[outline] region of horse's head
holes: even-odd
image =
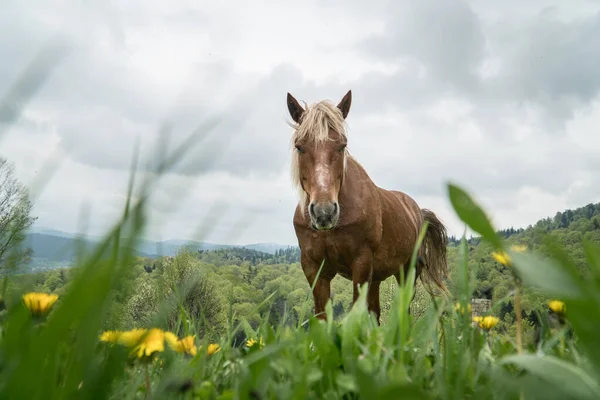
[[[338,202],[338,196],[344,177],[347,153],[347,139],[345,131],[345,121],[351,105],[351,90],[343,98],[337,106],[325,101],[314,104],[305,110],[291,94],[287,94],[287,102],[289,113],[294,121],[296,130],[292,139],[294,150],[292,169],[294,183],[298,186],[300,193],[300,204],[304,214],[307,206],[313,229],[326,230],[334,228],[339,220],[340,210]]]

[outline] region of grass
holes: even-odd
[[[164,341],[144,337],[122,345],[100,341],[102,323],[111,311],[112,291],[118,289],[120,280],[135,259],[131,249],[146,227],[149,199],[161,175],[181,160],[196,138],[192,138],[161,159],[154,174],[134,192],[136,156],[134,161],[127,200],[120,219],[92,252],[84,254],[78,262],[78,271],[67,292],[44,315],[34,315],[20,298],[3,298],[6,309],[2,311],[0,325],[0,399],[237,399],[374,398],[379,399],[600,399],[600,348],[597,337],[600,326],[600,248],[589,243],[585,247],[591,279],[582,280],[559,246],[553,245],[553,257],[549,259],[507,248],[482,210],[469,194],[454,184],[448,184],[448,194],[455,211],[462,221],[506,256],[517,285],[533,287],[566,304],[566,322],[551,330],[551,322],[546,317],[538,346],[535,350],[521,349],[515,338],[477,327],[468,312],[456,312],[455,303],[467,310],[473,283],[467,265],[467,247],[463,239],[458,266],[457,299],[431,298],[431,305],[417,321],[407,313],[413,290],[414,264],[406,278],[407,283],[397,288],[386,322],[381,327],[367,311],[364,287],[356,304],[339,323],[333,323],[331,302],[327,307],[327,321],[316,320],[308,311],[296,327],[284,322],[272,327],[263,321],[256,330],[246,323],[230,324],[227,334],[217,343],[219,351],[210,353],[207,338],[194,337],[195,355],[177,352]],[[189,321],[182,306],[180,323],[186,323],[187,334],[194,335],[203,321]],[[235,333],[240,329],[256,341],[254,345],[232,343]],[[140,344],[156,350],[152,355],[139,358],[131,353]]]

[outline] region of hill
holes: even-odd
[[[31,262],[27,265],[23,266],[21,272],[29,272],[40,271],[63,267],[69,267],[76,261],[78,252],[83,251],[88,252],[96,246],[97,241],[86,239],[79,239],[65,235],[58,236],[39,233],[31,233],[26,236],[21,246],[33,248],[33,256]],[[134,253],[140,257],[155,257],[155,256],[138,250]]]
[[[76,259],[78,252],[82,249],[87,251],[94,247],[101,239],[100,237],[86,235],[79,237],[75,234],[47,228],[33,228],[26,236],[22,246],[33,248],[33,256],[29,264],[23,266],[20,272],[37,272],[64,267],[70,267]],[[241,257],[242,260],[260,260],[264,261],[276,257],[276,253],[289,247],[274,243],[258,243],[240,246],[174,239],[163,241],[140,240],[135,247],[135,254],[140,257],[148,258],[169,257],[175,256],[182,248],[186,248],[194,252],[199,251],[211,251],[233,249],[245,249],[254,251],[263,254],[246,255]]]

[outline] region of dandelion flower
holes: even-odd
[[[175,349],[176,346],[177,348],[177,344],[179,341],[178,337],[173,332],[167,331],[165,333],[164,331],[164,336],[165,340],[171,348]]]
[[[191,336],[188,336],[184,338],[182,338],[179,342],[181,345],[182,351],[193,356],[196,355],[197,349],[194,343],[195,335]]]
[[[487,330],[489,330],[495,327],[499,321],[499,318],[494,316],[486,316],[484,317],[475,317],[474,316],[473,321],[477,323],[480,328]]]
[[[508,254],[504,252],[492,252],[492,255],[495,260],[501,264],[505,266],[510,266],[511,264],[511,260]]]
[[[191,354],[189,355],[195,356],[197,352],[197,348],[194,343],[195,336],[188,336],[182,339],[178,339],[172,332],[165,332],[165,338],[170,347],[177,352],[180,353]]]
[[[152,355],[157,352],[163,352],[164,348],[165,336],[163,331],[156,328],[154,328],[149,330],[147,335],[143,336],[143,337],[139,343],[132,351],[137,355],[138,358],[147,357]]]
[[[456,304],[454,308],[457,313],[461,307],[460,308],[460,303],[456,303]],[[471,313],[472,311],[472,307],[470,303],[468,303],[467,306],[468,312]],[[464,307],[460,310],[463,315],[464,313]]]
[[[45,314],[51,309],[54,304],[58,299],[58,295],[54,294],[39,293],[35,292],[31,292],[23,295],[23,300],[25,305],[33,314],[37,316]]]
[[[559,315],[564,315],[566,312],[566,306],[564,302],[557,300],[553,300],[548,302],[548,305],[551,310],[555,313]]]
[[[509,267],[513,264],[512,263],[510,256],[505,252],[503,251],[499,251],[501,252],[492,252],[492,255],[495,260],[501,264]],[[522,253],[527,250],[527,246],[525,245],[512,245],[511,248],[512,251]]]
[[[251,348],[255,346],[258,343],[258,344],[261,349],[264,345],[264,343],[262,337],[261,337],[257,343],[257,340],[253,338],[247,340],[246,345],[247,347]]]
[[[220,351],[220,347],[219,344],[209,344],[207,348],[207,353],[208,355],[212,355]]]
[[[117,340],[119,344],[128,347],[134,347],[139,344],[141,340],[147,332],[147,330],[138,328],[139,329],[134,329],[129,331],[125,331],[120,333]]]
[[[112,343],[117,343],[122,332],[120,331],[104,331],[100,336],[100,341]]]

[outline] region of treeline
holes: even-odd
[[[263,252],[251,249],[240,247],[235,247],[222,249],[208,250],[198,250],[198,255],[200,260],[217,266],[228,265],[240,265],[247,263],[254,265],[265,264],[263,265],[283,264],[287,264],[299,262],[300,258],[300,248],[291,246],[286,249],[279,249],[273,254]]]
[[[548,217],[540,220],[534,225],[529,225],[526,230],[522,228],[514,229],[513,227],[496,231],[500,236],[506,239],[534,229],[541,229],[548,233],[554,230],[566,229],[573,225],[574,230],[582,232],[588,232],[600,230],[600,203],[595,204],[591,203],[587,205],[573,210],[568,209],[563,212],[557,212],[553,218]],[[454,236],[449,236],[449,245],[456,246],[459,244],[461,239]],[[478,237],[474,237],[467,240],[467,244],[479,244],[481,239]]]

